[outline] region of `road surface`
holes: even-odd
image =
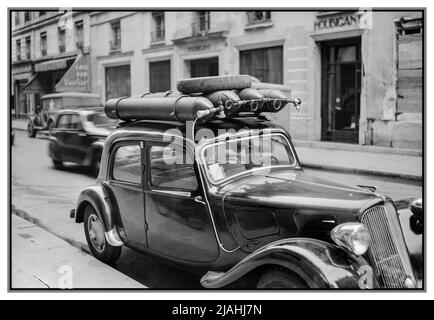
[[[12,149],[12,161],[11,165],[12,175],[12,205],[17,209],[18,213],[59,237],[75,244],[86,243],[82,224],[76,224],[69,217],[69,212],[74,206],[80,191],[85,187],[92,184],[94,180],[87,169],[73,164],[67,166],[62,170],[55,170],[47,154],[48,140],[41,138],[29,139],[24,131],[15,131],[15,143]],[[201,288],[199,282],[200,277],[173,267],[156,259],[135,252],[125,247],[121,257],[115,268],[137,281],[151,288],[169,288],[173,289],[188,288]],[[314,170],[305,171],[319,177],[350,185],[360,184],[377,186],[379,192],[396,199],[422,196],[422,186],[421,182],[407,180]],[[402,223],[408,223],[408,218],[404,216]]]

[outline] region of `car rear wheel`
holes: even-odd
[[[57,169],[62,169],[63,167],[63,161],[53,159],[53,164],[56,170]]]
[[[102,261],[108,264],[112,264],[116,262],[119,258],[123,247],[118,247],[112,246],[106,241],[105,236],[106,231],[102,222],[98,216],[95,210],[92,206],[88,205],[85,209],[84,216],[84,230],[88,245],[91,251],[93,256]]]
[[[307,284],[301,279],[296,275],[284,269],[270,269],[263,274],[259,280],[257,284],[257,288],[262,289],[283,289],[281,288],[288,289],[301,289],[308,288]]]
[[[29,138],[33,138],[35,137],[37,132],[32,121],[29,121],[27,127],[27,133]]]

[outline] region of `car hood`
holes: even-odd
[[[222,198],[223,206],[225,210],[228,203],[237,203],[237,205],[264,207],[279,209],[292,209],[297,212],[308,213],[328,212],[336,216],[346,216],[342,219],[346,221],[351,221],[355,220],[358,213],[364,208],[382,200],[380,196],[374,193],[360,189],[353,188],[330,181],[321,179],[311,176],[300,170],[281,170],[279,171],[273,171],[266,174],[256,174],[240,178],[231,182],[220,188],[217,192]]]

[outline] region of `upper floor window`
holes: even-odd
[[[65,42],[66,31],[65,28],[58,28],[58,38],[59,52],[62,53],[66,51]]]
[[[20,23],[20,12],[15,12],[15,25],[19,25]]]
[[[252,12],[247,12],[248,21],[248,25],[256,24],[260,23],[269,22],[271,21],[271,12],[269,11],[250,11]]]
[[[47,34],[46,32],[42,32],[40,35],[40,44],[41,54],[42,56],[46,56],[47,54]]]
[[[152,13],[153,21],[153,32],[151,32],[151,40],[152,42],[156,42],[163,41],[165,37],[165,29],[164,12],[163,12],[157,11],[159,12],[154,12]]]
[[[193,35],[202,35],[208,33],[210,28],[210,12],[208,11],[201,11],[197,13],[197,21],[192,24],[193,28],[192,27]]]
[[[29,11],[25,11],[24,14],[24,22],[26,22],[30,21],[31,17],[30,13]]]
[[[19,39],[17,40],[16,41],[16,60],[19,61],[21,60],[21,40]]]
[[[120,49],[121,45],[121,30],[120,21],[116,21],[118,22],[114,22],[111,24],[112,34],[112,39],[110,42],[110,49],[112,50],[116,50]]]
[[[82,20],[75,22],[75,27],[76,45],[78,49],[84,48],[83,47],[84,36],[83,27],[83,22]]]
[[[25,40],[26,44],[26,48],[25,46],[26,52],[26,59],[30,59],[31,57],[31,38],[29,35],[28,38],[27,36]]]

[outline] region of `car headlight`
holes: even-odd
[[[344,223],[337,226],[331,231],[331,237],[334,242],[340,247],[346,250],[355,255],[360,256],[364,254],[368,249],[370,245],[371,241],[371,237],[369,231],[365,225],[360,223],[354,223]]]

